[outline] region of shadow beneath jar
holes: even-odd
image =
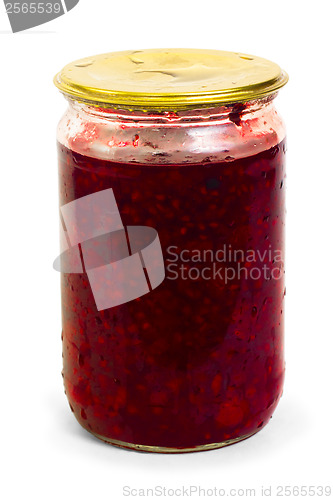
[[[238,470],[243,467],[258,468],[264,463],[275,460],[277,456],[282,456],[294,449],[297,442],[307,439],[307,432],[310,421],[304,408],[304,402],[296,401],[290,397],[281,399],[278,407],[269,423],[260,431],[244,441],[222,448],[208,451],[178,454],[165,454],[141,452],[121,448],[108,444],[97,438],[82,427],[71,413],[70,409],[66,410],[66,401],[61,403],[58,398],[52,404],[57,427],[56,434],[57,438],[55,445],[63,448],[64,453],[86,455],[88,461],[92,456],[94,462],[101,460],[104,463],[116,463],[117,467],[132,468],[137,471],[144,471],[153,470],[156,475],[176,475],[181,471],[186,482],[186,477],[204,473],[220,474]]]

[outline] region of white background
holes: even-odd
[[[82,0],[72,11],[52,22],[26,32],[12,34],[2,2],[0,8],[0,38],[1,242],[1,452],[4,456],[2,487],[4,499],[74,499],[122,499],[122,486],[141,487],[192,485],[223,488],[255,488],[259,498],[262,485],[329,485],[332,481],[332,333],[332,201],[333,197],[332,132],[332,2],[240,0],[224,2],[152,1]],[[284,395],[269,425],[252,438],[231,447],[210,452],[181,455],[155,455],[124,451],[98,441],[80,427],[71,413],[64,395],[61,376],[60,305],[59,275],[51,268],[58,251],[58,201],[55,138],[56,125],[66,107],[65,101],[52,84],[53,75],[71,60],[103,52],[152,47],[185,47],[221,49],[255,54],[275,61],[289,73],[290,81],[277,98],[276,104],[286,123],[288,136],[287,223],[287,253],[286,378]]]

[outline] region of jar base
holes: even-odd
[[[254,432],[246,435],[243,435],[237,438],[228,440],[218,443],[211,443],[203,445],[196,446],[189,448],[178,448],[166,447],[143,445],[125,442],[113,439],[108,438],[89,431],[92,434],[97,438],[105,442],[114,446],[135,451],[145,452],[152,453],[173,454],[180,453],[190,453],[194,452],[207,451],[224,447],[235,444],[248,438],[252,436],[261,430],[259,429]]]

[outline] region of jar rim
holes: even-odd
[[[222,105],[254,100],[273,94],[287,83],[288,75],[275,63],[263,58],[243,53],[204,49],[147,49],[143,50],[114,52],[92,56],[69,63],[54,77],[54,83],[59,90],[69,98],[99,106],[119,108],[131,110],[140,109],[144,111],[155,110],[166,110],[175,111],[183,109]]]

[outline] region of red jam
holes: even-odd
[[[166,273],[164,281],[153,291],[127,303],[101,311],[97,310],[87,275],[62,273],[62,287],[64,382],[69,403],[80,424],[89,431],[108,440],[150,446],[185,449],[232,440],[253,434],[268,422],[281,396],[284,374],[283,335],[284,272],[282,259],[276,256],[283,256],[284,206],[284,167],[285,143],[281,143],[251,157],[214,163],[144,165],[115,162],[84,156],[59,144],[60,172],[60,205],[112,187],[124,225],[150,226],[157,230],[163,251]]]

